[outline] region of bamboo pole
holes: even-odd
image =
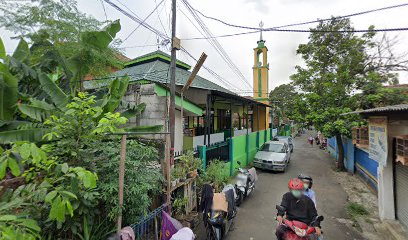
[[[120,155],[119,170],[119,184],[118,188],[119,206],[119,212],[117,220],[117,232],[121,232],[120,231],[122,227],[122,214],[123,200],[124,184],[125,168],[126,148],[126,141],[127,135],[123,134],[122,136],[121,143]]]

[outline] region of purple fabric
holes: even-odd
[[[172,219],[169,214],[167,214],[164,210],[162,213],[162,236],[161,240],[170,240],[170,239],[178,230],[174,225],[172,222]]]

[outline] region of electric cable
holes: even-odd
[[[192,9],[204,17],[221,23],[228,26],[237,28],[241,28],[253,30],[264,30],[262,31],[273,29],[277,29],[287,27],[297,26],[310,24],[313,23],[318,23],[324,21],[329,21],[335,19],[339,19],[352,17],[370,13],[387,10],[397,8],[408,6],[408,3],[404,3],[402,4],[394,5],[365,11],[349,14],[337,17],[330,18],[320,19],[309,21],[298,23],[284,25],[267,28],[254,27],[244,26],[233,24],[231,24],[217,18],[208,16],[203,13],[200,11],[192,7]]]
[[[122,42],[121,44],[123,44],[137,29],[153,14],[164,1],[165,0],[163,0],[158,4],[156,4],[156,7],[144,18],[142,22],[137,25],[135,29],[129,34],[128,35]]]

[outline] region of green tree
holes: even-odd
[[[120,52],[116,47],[119,40],[115,40],[106,49],[95,51],[87,45],[83,45],[83,33],[98,31],[104,23],[97,20],[93,17],[77,10],[77,0],[35,0],[33,1],[2,1],[0,4],[0,26],[16,34],[15,38],[22,38],[29,42],[34,43],[32,61],[37,64],[40,61],[43,54],[50,51],[50,47],[57,50],[60,54],[66,58],[71,58],[79,60],[83,63],[89,62],[84,68],[94,76],[100,76],[109,73],[110,67],[119,68],[123,65],[118,59]],[[112,34],[113,38],[116,35]],[[78,64],[77,67],[82,65]]]
[[[309,106],[309,112],[308,117],[313,123],[317,129],[322,130],[327,137],[336,136],[339,153],[337,164],[338,169],[344,169],[344,150],[343,146],[342,135],[349,136],[354,122],[353,116],[344,116],[340,114],[350,112],[355,106],[355,98],[351,97],[358,85],[369,82],[366,64],[368,60],[368,56],[367,52],[373,43],[374,33],[370,33],[359,36],[352,32],[353,28],[349,19],[344,19],[332,18],[332,20],[327,22],[321,22],[316,28],[312,29],[308,43],[299,45],[297,50],[297,54],[301,55],[306,64],[305,67],[296,66],[297,73],[291,76],[294,85],[298,87],[305,92],[305,98]]]
[[[280,111],[277,110],[278,107],[284,115],[280,117],[287,117],[292,120],[294,120],[298,123],[302,123],[306,122],[306,116],[308,107],[306,102],[302,93],[297,92],[293,84],[282,84],[271,91],[269,96],[271,103],[275,106],[276,114],[281,115]]]

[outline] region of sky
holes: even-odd
[[[240,25],[258,27],[260,20],[264,23],[264,28],[294,23],[302,22],[343,15],[383,7],[405,3],[407,1],[387,0],[187,0],[191,5],[205,14],[236,25]],[[307,43],[309,33],[263,32],[263,38],[268,49],[269,75],[269,91],[277,86],[290,82],[289,76],[295,73],[295,65],[302,65],[301,57],[296,55],[296,50],[299,44]],[[202,37],[197,29],[198,25],[180,0],[178,0],[177,23],[176,27],[177,37],[182,38],[181,45],[198,59],[203,51],[209,56],[204,65],[211,69],[221,76],[238,89],[240,94],[251,95],[245,91],[253,90],[237,76],[210,44],[207,40],[182,40],[189,38]],[[98,0],[78,0],[78,6],[79,10],[93,16],[99,20],[113,20],[120,19],[122,28],[117,37],[127,40],[122,43],[124,54],[131,59],[157,49],[157,35],[140,26],[131,36],[128,35],[139,25],[109,5]],[[252,86],[253,49],[258,45],[259,33],[217,39],[234,63],[245,77]],[[408,27],[408,7],[399,8],[352,17],[351,21],[356,29],[367,29],[371,24],[378,28],[387,28]],[[171,0],[164,0],[156,12],[151,15],[146,22],[170,36],[170,26]],[[161,0],[119,0],[138,16],[143,19],[152,11]],[[249,31],[244,29],[229,27],[214,21],[202,18],[214,36]],[[399,45],[394,49],[398,53],[408,51],[408,32],[386,33],[390,37],[398,35]],[[12,52],[17,45],[17,41],[9,39],[13,34],[0,28],[0,34],[6,46],[6,51]],[[195,62],[184,53],[178,50],[177,58],[193,66]],[[224,85],[202,68],[198,74],[220,85]],[[400,83],[408,83],[408,74],[403,72],[400,76]],[[316,25],[312,24],[304,26],[298,26],[297,29],[307,29]],[[159,49],[169,53],[167,46]],[[117,0],[110,0],[120,6]],[[193,21],[194,26],[185,15]]]

